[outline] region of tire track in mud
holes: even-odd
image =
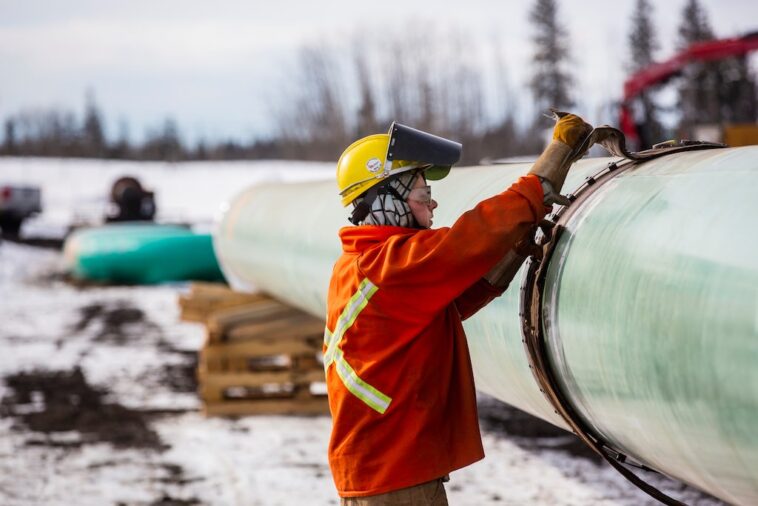
[[[56,370],[38,368],[5,375],[4,395],[0,401],[0,415],[12,421],[11,430],[21,436],[19,448],[48,448],[64,459],[78,455],[85,445],[108,444],[116,451],[135,450],[157,456],[144,458],[157,464],[160,477],[152,480],[160,485],[154,500],[145,504],[149,506],[177,506],[201,504],[199,499],[183,491],[187,485],[205,478],[186,476],[184,467],[159,456],[171,448],[151,425],[154,420],[186,413],[188,409],[144,409],[125,406],[115,401],[113,393],[104,385],[93,385],[87,378],[86,370],[77,366],[70,369]],[[144,312],[125,299],[99,301],[80,307],[74,324],[66,328],[66,335],[57,342],[59,349],[72,334],[85,338],[88,343],[81,358],[100,346],[125,347],[134,346],[155,348],[162,355],[180,355],[180,362],[163,364],[131,379],[147,386],[166,388],[172,392],[189,393],[196,390],[196,353],[177,349],[165,339],[162,328],[150,320]],[[109,459],[96,466],[120,469],[124,464],[117,459]]]
[[[150,426],[151,412],[129,408],[117,403],[107,401],[107,390],[90,385],[79,367],[69,371],[36,370],[8,375],[4,379],[10,393],[0,400],[0,414],[15,419],[15,430],[27,430],[44,435],[45,439],[32,439],[31,445],[43,445],[77,447],[88,444],[107,443],[116,448],[137,448],[162,452],[168,448]],[[79,436],[75,441],[67,435],[65,443],[55,436],[73,432]]]

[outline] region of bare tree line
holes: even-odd
[[[327,42],[302,48],[290,80],[294,87],[289,99],[278,101],[279,107],[272,116],[279,122],[277,131],[296,157],[315,154],[322,159],[335,159],[352,140],[373,133],[385,131],[393,120],[464,142],[464,161],[477,162],[485,156],[495,157],[530,153],[540,146],[528,141],[533,137],[513,127],[514,108],[497,109],[508,102],[489,104],[484,89],[490,76],[484,70],[497,67],[503,62],[484,61],[483,50],[464,33],[428,26],[422,32],[409,25],[400,27],[380,38],[367,39],[356,33],[348,44],[351,50],[345,58],[342,43],[331,45]],[[488,53],[499,54],[494,46]],[[500,93],[508,94],[507,88]]]
[[[169,117],[147,131],[143,141],[136,142],[130,138],[127,124],[122,121],[119,126],[117,135],[111,139],[106,135],[104,115],[91,94],[87,93],[85,112],[81,116],[70,110],[58,109],[29,109],[10,116],[3,123],[3,140],[0,144],[0,155],[14,156],[70,157],[141,160],[183,161],[188,160],[224,160],[280,158],[285,150],[276,140],[256,140],[248,144],[232,141],[208,142],[201,140],[190,146],[183,138],[178,123]]]

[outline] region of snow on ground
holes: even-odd
[[[323,505],[338,504],[325,455],[331,423],[328,416],[306,417],[257,416],[238,419],[207,419],[199,414],[194,369],[204,333],[199,325],[180,322],[177,298],[187,285],[179,284],[154,287],[97,286],[85,287],[70,285],[61,274],[61,252],[0,241],[0,506],[37,505]],[[637,505],[654,503],[589,452],[571,435],[494,400],[482,398],[480,408],[486,459],[453,474],[447,488],[451,505]],[[136,175],[158,192],[163,217],[209,224],[222,202],[254,180],[267,178],[300,179],[332,175],[332,164],[192,164],[184,171],[169,165],[116,162],[0,159],[0,179],[42,184],[47,209],[31,228],[38,231],[62,230],[89,203],[103,199],[112,180],[123,174]],[[693,505],[722,504],[692,489],[646,473],[652,483]]]
[[[146,189],[155,191],[158,211],[157,220],[164,222],[191,223],[202,228],[208,227],[226,201],[252,184],[265,181],[299,181],[334,177],[335,163],[271,161],[190,162],[175,163],[163,162],[144,162],[74,159],[2,157],[0,161],[0,183],[19,183],[37,185],[42,189],[43,212],[40,217],[30,220],[25,228],[43,235],[59,233],[72,223],[93,222],[100,220],[107,208],[110,189],[115,180],[123,176],[136,176]]]

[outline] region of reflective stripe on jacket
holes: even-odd
[[[329,289],[326,330],[324,337],[325,365],[333,427],[329,448],[330,465],[339,494],[344,497],[375,495],[433,480],[483,458],[471,364],[461,320],[471,315],[500,293],[481,278],[544,214],[542,189],[536,176],[519,178],[508,190],[481,203],[461,216],[451,228],[423,230],[384,226],[345,227],[340,232],[344,252],[335,265]]]

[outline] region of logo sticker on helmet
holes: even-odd
[[[375,173],[379,172],[382,168],[382,164],[380,159],[376,158],[371,158],[366,162],[366,166],[367,168],[371,173]]]

